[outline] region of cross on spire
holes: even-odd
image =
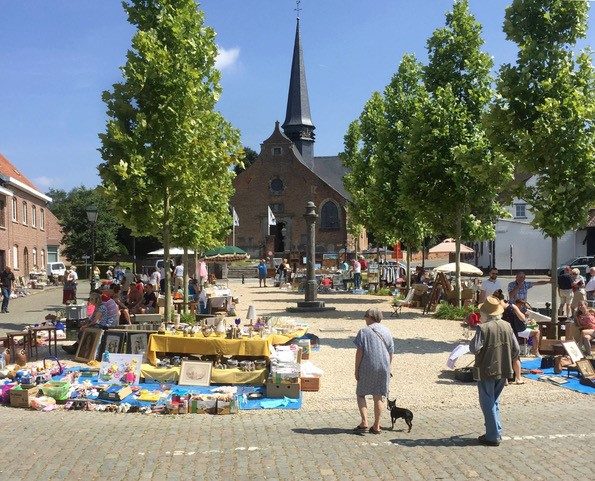
[[[302,10],[300,6],[301,2],[301,0],[296,0],[296,8],[294,9],[297,13],[297,17],[299,20],[300,15],[300,11]]]

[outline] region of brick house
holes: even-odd
[[[285,122],[281,126],[276,122],[272,134],[263,142],[257,160],[234,179],[235,193],[230,201],[238,216],[239,226],[235,227],[235,244],[245,250],[254,258],[265,257],[270,250],[280,257],[292,253],[301,258],[306,249],[306,224],[303,216],[307,201],[314,201],[319,215],[316,234],[316,251],[318,256],[338,254],[342,249],[353,249],[356,241],[347,232],[347,205],[350,197],[343,185],[343,177],[346,171],[338,156],[314,157],[315,129],[311,117],[300,36],[300,26],[298,17],[296,30]],[[276,219],[276,225],[269,226],[268,215],[269,206]],[[359,248],[364,249],[368,246],[365,234],[359,239]]]
[[[47,206],[52,199],[44,194],[6,158],[0,154],[0,269],[7,265],[12,267],[16,276],[25,278],[36,268],[45,269],[47,262],[57,261],[59,257],[59,250],[61,235],[57,220]]]

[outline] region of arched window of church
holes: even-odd
[[[339,211],[337,204],[334,202],[329,200],[322,205],[320,217],[321,219],[321,229],[337,230],[340,228]]]

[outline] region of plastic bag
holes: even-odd
[[[301,377],[321,377],[323,374],[323,370],[316,366],[310,361],[303,361],[301,365]]]
[[[54,398],[47,396],[37,397],[32,399],[30,405],[31,409],[38,410],[43,410],[47,408],[56,404],[56,400]]]

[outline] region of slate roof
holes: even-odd
[[[297,22],[294,47],[290,78],[287,107],[285,120],[282,126],[284,129],[288,126],[313,126],[310,110],[309,100],[303,56],[301,44],[299,17]]]
[[[347,172],[347,168],[342,163],[338,156],[321,156],[312,158],[310,169],[321,179],[347,200],[350,200],[350,195],[345,189],[343,182],[343,177]]]

